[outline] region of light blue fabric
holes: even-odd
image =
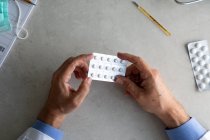
[[[0,0],[0,32],[5,31],[11,30],[11,26],[9,20],[9,15],[8,4],[8,0]]]
[[[177,128],[173,129],[166,130],[166,132],[170,140],[198,140],[208,131],[194,118],[192,118],[184,124]]]
[[[62,131],[51,126],[41,121],[37,120],[35,124],[32,126],[33,128],[38,130],[51,137],[56,140],[62,140],[63,136],[63,132]]]

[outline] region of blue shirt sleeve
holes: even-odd
[[[199,140],[207,131],[195,118],[191,118],[191,119],[179,127],[177,128],[166,130],[166,132],[168,136],[170,139],[171,140]]]
[[[63,136],[63,132],[62,131],[51,126],[41,121],[37,120],[36,123],[31,127],[35,129],[36,129],[49,136],[56,140],[62,140]]]

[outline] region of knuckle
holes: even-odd
[[[160,74],[160,72],[156,69],[152,69],[152,73],[155,78],[159,76]]]
[[[73,100],[72,103],[72,105],[74,108],[79,107],[80,103],[79,101],[75,100]]]

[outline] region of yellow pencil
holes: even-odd
[[[137,6],[138,10],[141,12],[147,17],[154,23],[163,31],[166,36],[171,36],[171,33],[164,27],[153,17],[142,7],[138,5],[140,4],[136,3],[138,2],[132,1],[135,6]]]

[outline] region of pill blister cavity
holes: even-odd
[[[203,58],[204,60],[208,60],[209,59],[209,55],[204,55]]]
[[[210,69],[210,64],[206,64],[205,67],[205,68]]]
[[[97,77],[100,78],[101,78],[101,74],[98,74]]]
[[[193,57],[192,60],[192,62],[196,63],[198,60],[198,58],[197,57]]]
[[[94,73],[91,73],[91,77],[94,77]]]
[[[105,58],[103,57],[101,57],[101,61],[104,61]]]
[[[104,78],[107,79],[107,75],[104,75]]]
[[[207,69],[202,69],[201,72],[201,74],[206,75],[208,73]]]
[[[210,78],[205,78],[204,81],[207,85],[208,84],[210,83]]]
[[[110,58],[107,58],[107,61],[110,62]]]
[[[195,48],[193,48],[189,51],[193,54],[195,54],[197,52]]]
[[[200,83],[199,86],[200,89],[204,90],[206,88],[206,84],[202,83]]]
[[[205,65],[205,61],[201,60],[197,63],[201,66],[204,66]]]
[[[202,52],[198,52],[195,54],[199,57],[200,57],[204,54]]]
[[[199,74],[198,76],[197,74],[197,78],[198,80],[202,80],[203,79],[203,75]]]
[[[99,65],[99,69],[102,69],[102,65]]]
[[[92,66],[93,70],[95,67],[94,63]]]
[[[117,69],[114,67],[113,66],[112,71],[115,71]]]
[[[207,46],[202,46],[201,49],[203,51],[207,51]]]
[[[118,63],[118,59],[114,59],[114,62],[117,63]]]
[[[195,66],[194,69],[196,72],[200,70],[200,67],[199,66]]]
[[[119,68],[119,72],[123,72],[123,69],[121,68]]]
[[[200,48],[201,44],[199,43],[195,43],[195,48]]]

